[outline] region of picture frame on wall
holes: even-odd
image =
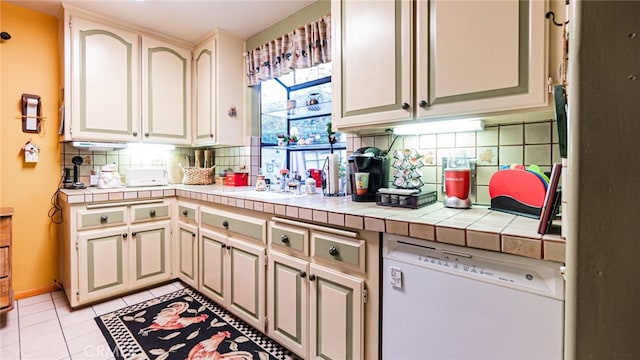
[[[538,229],[538,233],[543,235],[549,233],[553,221],[558,213],[561,201],[561,191],[558,190],[559,186],[559,181],[562,169],[562,165],[559,163],[554,163],[553,165],[549,183],[541,211]]]

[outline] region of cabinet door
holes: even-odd
[[[547,105],[546,91],[545,10],[545,2],[532,0],[526,1],[511,0],[507,1],[422,1],[417,2],[416,80],[417,98],[418,103],[424,101],[425,107],[416,107],[416,117],[427,117],[457,115],[469,115]]]
[[[242,40],[219,30],[214,36],[201,43],[194,51],[194,74],[195,121],[196,126],[195,135],[197,144],[244,145],[244,130],[245,126],[244,109],[244,60],[242,56],[244,49],[244,44]]]
[[[78,233],[77,247],[78,255],[79,288],[78,300],[80,304],[102,299],[121,293],[129,289],[129,263],[127,262],[129,249],[128,243],[130,240],[127,227],[115,227],[102,230],[83,231]]]
[[[200,229],[200,262],[201,266],[199,287],[199,291],[206,295],[221,305],[225,305],[227,301],[228,277],[226,274],[228,270],[226,251],[226,236],[216,232],[205,229]]]
[[[65,119],[67,127],[71,126],[70,133],[71,139],[122,141],[135,141],[139,139],[137,134],[140,120],[139,99],[139,55],[138,34],[95,23],[81,18],[71,17],[71,60],[67,60],[67,69],[71,68],[71,119]]]
[[[411,119],[413,106],[412,99],[412,41],[411,1],[381,0],[383,1],[332,1],[332,17],[337,20],[331,24],[334,30],[335,51],[332,69],[333,99],[334,127],[338,130],[346,130],[364,125],[380,124]]]
[[[130,227],[131,242],[130,263],[132,287],[137,288],[159,283],[171,279],[170,262],[171,256],[170,252],[171,222],[167,220],[140,225]]]
[[[266,248],[228,237],[229,268],[228,272],[229,280],[228,309],[234,313],[250,325],[259,330],[264,331],[265,305],[265,249]]]
[[[309,295],[307,276],[309,272],[309,262],[275,252],[270,252],[267,276],[267,299],[268,306],[267,315],[269,320],[268,325],[268,335],[303,358],[307,358],[308,344],[308,327],[309,305],[308,299]]]
[[[191,54],[189,49],[185,49],[158,40],[142,36],[142,70],[143,140],[156,143],[191,144],[191,116],[190,111],[191,101],[190,97],[191,77]]]
[[[364,358],[363,350],[364,346],[363,321],[363,297],[364,281],[360,279],[319,266],[311,263],[310,268],[310,347],[309,358],[342,359],[360,359]]]
[[[197,227],[189,224],[179,223],[178,228],[178,260],[179,278],[187,284],[195,288],[198,286],[198,242],[197,235],[198,231]]]

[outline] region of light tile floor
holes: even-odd
[[[113,355],[110,350],[105,339],[94,320],[96,316],[131,305],[184,288],[181,282],[177,281],[162,286],[132,294],[90,306],[83,307],[76,310],[71,309],[62,290],[17,300],[13,310],[0,316],[0,359],[4,360],[25,359],[44,360],[55,359],[114,359]]]

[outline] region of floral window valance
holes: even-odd
[[[246,68],[248,86],[258,85],[261,81],[272,79],[288,73],[295,69],[306,68],[331,61],[331,23],[330,14],[267,43],[245,54]]]

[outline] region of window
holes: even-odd
[[[297,70],[284,76],[261,83],[261,136],[262,158],[262,173],[272,179],[277,179],[280,169],[287,168],[290,172],[306,178],[308,169],[322,169],[326,158],[332,147],[329,141],[329,128],[331,120],[331,64],[323,64],[312,68]],[[345,161],[346,140],[344,134],[336,133],[337,143],[333,144],[333,150],[340,154],[341,164]]]

